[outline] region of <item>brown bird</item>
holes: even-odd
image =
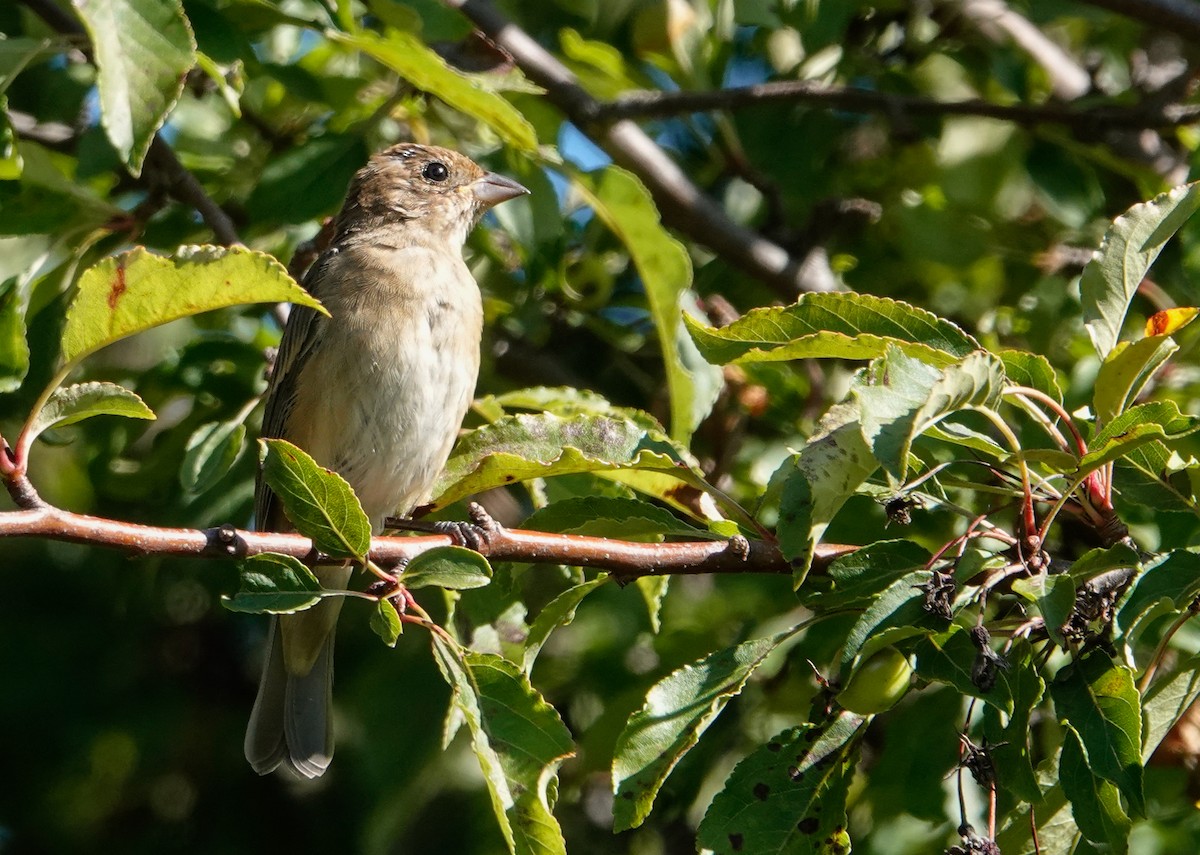
[[[285,327],[266,401],[262,435],[290,440],[350,482],[377,534],[386,516],[407,512],[424,499],[444,464],[473,395],[478,372],[483,315],[480,292],[461,255],[465,240],[487,208],[529,192],[519,183],[485,171],[467,157],[443,148],[403,143],[376,154],[354,178],[336,222],[334,239],[305,276],[304,285],[330,311],[328,319],[308,307],[295,307]],[[307,779],[322,775],[331,761],[334,745],[330,711],[334,629],[343,598],[329,598],[305,611],[272,619],[261,683],[245,737],[245,757],[260,775],[284,765]],[[259,529],[277,531],[289,528],[278,502],[260,477],[256,486],[256,518]],[[352,569],[341,565],[316,568],[326,588],[345,589]]]

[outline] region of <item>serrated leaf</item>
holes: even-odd
[[[692,340],[685,334],[682,318],[687,312],[684,302],[692,279],[692,265],[686,249],[662,227],[660,214],[649,192],[635,175],[615,165],[610,165],[593,174],[575,173],[574,180],[597,215],[625,246],[642,280],[664,362],[671,411],[670,434],[675,441],[686,443],[694,430],[710,411],[723,383],[721,371],[704,361]]]
[[[201,426],[189,437],[180,471],[180,481],[185,490],[196,493],[204,492],[219,482],[231,469],[241,452],[247,432],[244,424],[239,422],[213,422]]]
[[[1047,358],[1039,354],[1015,350],[1003,350],[998,355],[1003,364],[1005,374],[1011,384],[1037,389],[1060,403],[1064,398],[1057,379],[1057,374]]]
[[[302,535],[311,539],[318,550],[333,558],[363,558],[370,549],[371,535],[370,523],[350,485],[337,473],[319,466],[306,452],[282,439],[260,439],[262,476],[281,502],[288,518]]]
[[[820,358],[871,359],[883,355],[889,345],[898,348],[907,355],[938,365],[947,365],[982,347],[957,326],[925,310],[895,300],[856,293],[808,293],[789,306],[753,309],[724,328],[709,328],[685,315],[685,324],[706,359],[717,364]]]
[[[388,647],[394,648],[403,632],[403,625],[395,606],[385,598],[377,601],[369,619],[369,626]]]
[[[1162,741],[1179,720],[1186,715],[1200,695],[1200,656],[1191,656],[1175,664],[1171,674],[1158,674],[1143,698],[1142,760],[1147,763]]]
[[[572,587],[563,592],[542,608],[531,625],[525,641],[522,669],[526,674],[530,674],[538,654],[552,632],[559,627],[568,625],[574,620],[575,612],[580,604],[588,595],[608,581],[608,575],[602,575],[597,578]]]
[[[131,418],[154,420],[156,416],[136,393],[114,383],[92,381],[58,388],[34,418],[29,428],[30,438],[35,438],[46,430],[64,427],[95,416],[104,415],[115,415]]]
[[[1145,337],[1170,335],[1190,324],[1200,313],[1200,308],[1192,307],[1176,307],[1155,312],[1147,321],[1145,329]]]
[[[366,53],[398,74],[414,87],[435,96],[453,108],[482,122],[508,144],[528,154],[538,155],[538,143],[535,129],[515,107],[497,93],[486,90],[466,76],[449,66],[445,60],[413,34],[391,29],[385,37],[365,30],[352,34],[329,30],[326,35],[331,39]]]
[[[1129,668],[1115,663],[1101,650],[1093,650],[1062,669],[1050,687],[1057,715],[1068,722],[1078,734],[1090,769],[1098,776],[1115,784],[1129,802],[1134,814],[1144,814],[1143,776],[1140,754],[1142,739],[1141,701]]]
[[[699,472],[684,460],[679,450],[663,435],[626,419],[587,415],[564,418],[548,414],[516,414],[479,428],[460,440],[434,488],[433,508],[442,508],[473,493],[526,480],[564,474],[590,472],[613,478],[624,470],[641,470],[633,474],[667,476],[647,479],[620,478],[634,488],[678,506],[672,494],[682,483],[704,490],[708,486]]]
[[[959,626],[953,625],[947,629],[920,640],[915,647],[916,659],[916,672],[923,679],[945,683],[955,687],[962,694],[980,699],[1010,716],[1014,711],[1014,689],[1012,685],[1010,671],[998,666],[995,684],[990,690],[984,691],[972,681],[972,668],[978,652],[967,631]]]
[[[1116,462],[1114,479],[1120,493],[1129,500],[1165,512],[1200,512],[1195,500],[1190,473],[1200,467],[1194,459],[1184,461],[1161,441],[1153,440],[1130,451]]]
[[[405,567],[400,580],[406,587],[412,589],[432,586],[456,590],[474,589],[488,585],[492,578],[492,569],[486,558],[478,552],[458,546],[445,546],[428,550],[413,557]]]
[[[914,439],[930,427],[946,417],[965,408],[980,406],[994,407],[1004,384],[1004,369],[999,359],[989,353],[975,352],[954,364],[940,369],[920,360],[906,355],[896,347],[889,347],[883,357],[877,358],[857,380],[851,394],[859,403],[858,416],[864,438],[875,457],[895,482],[903,482],[907,474],[911,446]]]
[[[131,173],[136,177],[141,174],[142,164],[154,136],[181,95],[187,73],[195,63],[195,40],[179,0],[73,0],[73,4],[89,34],[99,75],[100,119],[109,139]]]
[[[996,459],[1008,460],[1012,454],[988,435],[954,422],[942,422],[931,426],[924,431],[923,436],[978,451]],[[1068,455],[1072,468],[1076,458]]]
[[[1182,414],[1174,401],[1158,401],[1131,407],[1104,426],[1090,444],[1089,452],[1080,461],[1075,477],[1080,477],[1127,455],[1132,451],[1145,444],[1166,439],[1175,440],[1200,430],[1200,417]]]
[[[613,759],[614,813],[614,831],[621,831],[639,826],[646,818],[662,785],[679,760],[697,743],[701,735],[720,713],[730,698],[740,693],[749,677],[762,662],[791,633],[783,633],[772,637],[753,640],[715,653],[675,671],[655,684],[648,693],[643,707],[630,718],[618,739]]]
[[[923,609],[924,596],[916,586],[928,581],[928,571],[920,570],[902,576],[882,591],[859,617],[847,635],[839,655],[837,680],[842,686],[846,685],[855,665],[881,647],[901,639],[901,635],[883,636],[886,631],[899,629],[905,630],[905,637],[921,634],[930,634],[938,628],[937,620]]]
[[[752,853],[759,855],[792,855],[796,853],[820,853],[826,840],[845,833],[847,789],[855,759],[855,744],[866,719],[844,710],[822,725],[806,724],[783,731],[738,763],[707,811],[698,829],[697,844],[717,855]]]
[[[1093,774],[1085,757],[1080,738],[1073,728],[1064,728],[1064,737],[1059,766],[1059,778],[1064,793],[1072,805],[1072,813],[1084,837],[1097,844],[1109,847],[1104,850],[1119,853],[1127,851],[1129,833],[1133,824],[1122,808],[1117,788],[1110,782]]]
[[[453,699],[472,735],[472,743],[484,774],[495,813],[510,852],[519,855],[565,855],[566,849],[561,830],[552,812],[557,786],[557,770],[562,761],[575,753],[571,738],[554,708],[547,704],[515,665],[496,655],[458,651],[438,633],[431,633],[436,662],[453,690]]]
[[[1146,273],[1166,243],[1200,206],[1200,188],[1194,183],[1174,188],[1150,201],[1135,205],[1115,220],[1106,233],[1097,253],[1084,269],[1080,282],[1081,300],[1085,325],[1094,346],[1101,358],[1106,358],[1116,345],[1129,306]]]
[[[799,454],[791,456],[774,476],[783,478],[778,528],[779,544],[782,552],[796,567],[792,585],[798,590],[811,564],[815,548],[831,520],[865,480],[878,469],[879,464],[863,438],[861,427],[855,418],[855,406],[842,404],[832,407]]]
[[[231,611],[253,613],[288,614],[307,609],[321,600],[322,586],[311,570],[294,557],[275,553],[263,553],[244,559],[239,565],[239,589],[233,596],[223,598],[223,605]]]
[[[219,308],[257,302],[290,302],[325,310],[291,279],[283,265],[269,255],[239,247],[181,247],[172,258],[163,258],[140,247],[100,262],[81,274],[76,293],[69,308],[62,337],[62,358],[68,365],[123,337],[184,317]]]
[[[1098,423],[1105,424],[1125,410],[1137,397],[1151,377],[1179,348],[1172,338],[1164,336],[1154,336],[1134,342],[1119,342],[1103,362],[1096,377],[1093,407]]]

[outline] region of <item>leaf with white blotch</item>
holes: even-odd
[[[1193,183],[1174,188],[1150,201],[1135,205],[1114,221],[1106,233],[1099,249],[1084,269],[1080,282],[1080,292],[1084,322],[1095,349],[1102,358],[1107,358],[1116,345],[1130,304],[1146,273],[1166,243],[1200,206],[1200,184]]]
[[[321,600],[322,586],[311,570],[294,557],[275,553],[263,553],[244,559],[239,566],[239,589],[233,596],[223,598],[224,607],[232,611],[252,613],[288,614],[307,609]]]
[[[1088,766],[1095,775],[1112,782],[1129,801],[1133,812],[1140,815],[1144,813],[1143,772],[1141,760],[1142,730],[1141,700],[1130,669],[1116,663],[1102,650],[1094,649],[1062,669],[1050,686],[1057,716],[1067,721],[1079,735]]]
[[[986,434],[955,422],[941,422],[926,429],[923,434],[927,438],[934,439],[978,451],[995,459],[1008,459],[1012,453]],[[1068,455],[1073,466],[1075,458]]]
[[[954,364],[940,369],[905,354],[895,347],[889,347],[884,356],[874,360],[865,372],[856,379],[851,393],[859,405],[858,415],[864,437],[875,457],[894,481],[902,482],[907,475],[910,451],[913,440],[941,420],[963,409],[994,406],[998,400],[1005,380],[1003,364],[993,355],[978,350]]]
[[[574,619],[576,609],[587,596],[608,581],[608,575],[602,575],[594,579],[574,586],[561,593],[545,606],[541,610],[531,625],[525,641],[522,669],[526,674],[531,673],[536,657],[552,632],[559,627],[569,625]]]
[[[365,30],[352,34],[326,30],[330,39],[353,48],[372,57],[398,74],[415,88],[435,96],[451,107],[482,122],[513,148],[535,155],[540,153],[535,129],[515,107],[498,93],[487,90],[449,65],[446,61],[414,34],[390,29],[385,37]]]
[[[1003,364],[1006,377],[1011,384],[1035,389],[1042,392],[1061,404],[1063,398],[1063,393],[1059,385],[1056,372],[1047,358],[1039,354],[1016,350],[1004,350],[998,354]]]
[[[1093,407],[1098,423],[1105,424],[1125,410],[1136,398],[1153,375],[1178,349],[1176,342],[1168,336],[1152,336],[1133,342],[1121,342],[1116,345],[1101,365],[1096,377]]]
[[[706,812],[697,832],[697,845],[718,855],[753,853],[757,855],[777,855],[822,852],[823,841],[845,832],[847,791],[852,775],[858,738],[867,719],[846,711],[820,724],[806,724],[784,730],[738,763]]]
[[[247,431],[245,424],[238,422],[214,422],[203,425],[193,432],[186,445],[183,462],[180,471],[180,481],[185,490],[195,493],[202,493],[218,483],[234,465],[243,447]]]
[[[240,247],[181,247],[172,258],[160,257],[140,248],[103,260],[83,273],[68,311],[62,338],[62,359],[70,365],[103,347],[129,335],[175,320],[210,310],[242,304],[264,302],[290,302],[324,311],[320,304],[292,280],[283,266],[270,255]]]
[[[610,165],[593,174],[574,173],[574,181],[600,219],[625,246],[642,280],[665,366],[670,410],[670,435],[677,441],[686,443],[694,430],[709,412],[722,385],[722,373],[703,359],[683,328],[683,317],[688,316],[685,300],[695,301],[695,296],[688,291],[692,280],[691,260],[684,246],[667,232],[661,222],[661,215],[648,190],[635,175],[615,165]]]
[[[472,744],[483,771],[494,811],[511,854],[520,855],[565,855],[566,849],[561,830],[552,812],[557,791],[557,771],[562,761],[575,754],[570,734],[555,711],[530,684],[527,677],[515,665],[496,655],[460,651],[438,633],[431,633],[435,659],[451,688],[454,702],[471,732]]]
[[[428,550],[413,557],[404,568],[400,581],[409,589],[432,586],[455,590],[473,589],[488,585],[492,578],[491,566],[483,555],[472,550],[456,546],[445,546]]]
[[[132,175],[139,176],[152,139],[181,95],[187,74],[195,63],[196,43],[180,0],[72,0],[89,35],[98,72],[100,120],[111,143]]]
[[[262,476],[282,504],[286,515],[298,532],[311,539],[318,550],[333,558],[363,558],[370,549],[371,526],[352,488],[340,475],[318,465],[306,452],[283,440],[263,438],[261,444]]]
[[[376,606],[369,619],[369,626],[388,647],[394,648],[403,632],[403,625],[395,606],[386,599],[376,601]]]
[[[980,344],[957,326],[925,310],[895,300],[856,293],[808,293],[789,306],[753,309],[726,327],[710,328],[685,315],[685,323],[705,358],[717,364],[820,358],[871,359],[882,355],[889,346],[895,346],[908,355],[938,365],[947,365],[981,348]]]
[[[1106,852],[1121,853],[1127,851],[1129,834],[1132,824],[1122,808],[1117,788],[1110,782],[1094,774],[1088,765],[1079,736],[1073,728],[1065,727],[1059,766],[1059,779],[1064,793],[1072,805],[1072,813],[1084,838],[1103,847]]]
[[[33,420],[29,428],[30,440],[47,430],[61,428],[95,416],[104,415],[116,415],[131,418],[154,420],[156,416],[137,394],[114,383],[92,381],[58,388]]]
[[[472,494],[526,480],[564,474],[590,472],[612,477],[626,469],[669,477],[632,482],[631,486],[676,505],[671,492],[685,483],[701,490],[708,488],[702,476],[666,436],[628,420],[594,415],[581,415],[565,418],[547,414],[516,414],[477,429],[460,440],[435,486],[433,508],[442,508]]]
[[[1140,446],[1154,441],[1179,439],[1200,430],[1200,417],[1183,414],[1173,401],[1158,401],[1131,407],[1104,426],[1090,444],[1089,452],[1079,462],[1076,477],[1080,477],[1105,465],[1126,456]]]
[[[880,465],[864,440],[854,404],[841,404],[830,409],[802,450],[785,461],[772,479],[783,478],[778,528],[779,544],[784,556],[793,562],[796,567],[792,584],[798,589],[811,565],[816,545],[830,522],[845,502]]]
[[[643,707],[630,718],[618,739],[614,755],[612,773],[616,799],[614,805],[614,831],[621,831],[640,826],[649,813],[661,787],[672,770],[720,713],[730,698],[739,694],[753,672],[791,633],[787,632],[775,636],[753,640],[717,652],[675,671],[655,684],[648,693]]]

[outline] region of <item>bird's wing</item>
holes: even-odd
[[[287,425],[296,404],[298,380],[303,367],[316,348],[325,330],[327,317],[307,306],[294,305],[286,323],[275,360],[265,404],[261,434],[265,438],[284,438]],[[255,517],[257,529],[265,531],[276,531],[282,528],[284,520],[276,505],[275,496],[265,482],[260,471],[257,475],[255,497]],[[338,251],[331,247],[310,268],[302,284],[309,293],[319,299],[329,260]]]

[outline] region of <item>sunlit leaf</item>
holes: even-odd
[[[1108,230],[1094,258],[1084,269],[1080,285],[1084,321],[1094,347],[1102,358],[1107,358],[1117,344],[1128,308],[1144,276],[1167,242],[1200,206],[1200,186],[1194,183],[1174,188],[1150,201],[1135,205],[1115,220]]]
[[[1171,335],[1191,323],[1200,312],[1200,308],[1192,307],[1176,307],[1155,312],[1147,321],[1145,331],[1147,337]]]
[[[1080,460],[1077,475],[1082,475],[1125,456],[1144,444],[1165,439],[1178,439],[1200,430],[1200,417],[1183,414],[1173,401],[1157,401],[1131,407],[1104,426],[1092,441],[1089,452]]]
[[[58,388],[39,412],[29,427],[30,439],[35,438],[46,430],[61,428],[95,416],[104,415],[115,415],[132,418],[153,420],[155,415],[137,394],[114,383],[92,381]]]
[[[1062,390],[1058,383],[1057,375],[1049,360],[1044,355],[1015,350],[1003,350],[997,354],[1003,363],[1005,375],[1011,384],[1037,389],[1061,404],[1063,397]]]
[[[187,73],[195,63],[195,40],[179,0],[72,0],[89,34],[99,72],[100,119],[109,139],[132,174],[139,176],[152,139],[181,95]]]
[[[522,667],[525,673],[530,674],[538,654],[552,632],[559,627],[569,625],[574,619],[576,610],[584,598],[608,581],[607,575],[602,575],[597,578],[572,587],[557,596],[540,611],[531,625],[526,639]]]
[[[1178,350],[1178,346],[1173,339],[1163,336],[1153,336],[1134,342],[1120,342],[1112,350],[1102,364],[1096,378],[1093,406],[1098,422],[1104,424],[1124,411],[1137,397],[1145,385],[1160,367]]]

